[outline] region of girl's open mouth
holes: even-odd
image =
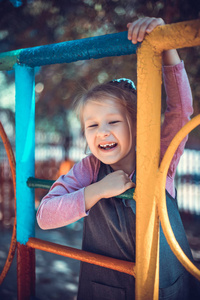
[[[99,144],[99,146],[97,146],[101,149],[105,150],[109,150],[115,148],[117,145],[117,143],[109,143],[105,144]]]

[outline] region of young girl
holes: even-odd
[[[88,156],[74,166],[67,174],[62,176],[54,183],[49,192],[43,199],[37,213],[37,219],[39,226],[43,229],[50,229],[65,226],[84,217],[83,250],[129,261],[135,261],[135,202],[114,197],[135,186],[136,171],[136,107],[137,103],[136,90],[132,81],[127,79],[118,79],[95,87],[82,96],[76,106],[87,143],[92,154]],[[192,98],[189,83],[183,64],[180,60],[176,50],[171,50],[163,52],[163,64],[164,80],[167,96],[167,107],[164,123],[162,127],[161,146],[161,160],[173,136],[189,119],[193,111],[192,106]],[[78,296],[79,300],[94,300],[112,299],[116,300],[135,299],[134,290],[135,280],[132,276],[105,268],[81,262],[80,278]],[[160,240],[160,283],[159,299],[196,299],[189,291],[194,291],[193,285],[195,281],[174,256],[168,245],[161,229]],[[177,206],[174,184],[175,171],[187,139],[184,139],[176,152],[169,168],[166,185],[167,204],[173,229],[178,240],[187,255],[192,259],[189,246],[187,241],[178,211]],[[146,33],[150,33],[156,26],[165,24],[162,19],[148,18],[143,18],[128,24],[128,39],[135,43],[143,40]]]

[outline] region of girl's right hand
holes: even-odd
[[[86,187],[85,188],[84,192],[85,202],[85,210],[87,211],[93,207],[100,199],[105,198],[110,198],[119,195],[124,192],[128,189],[135,187],[135,185],[124,171],[120,170],[118,170],[105,176],[103,179],[90,185]]]
[[[110,198],[121,194],[127,190],[128,189],[135,187],[135,183],[133,183],[127,174],[122,170],[119,170],[109,174],[100,181],[99,180],[99,184],[101,184],[102,188],[102,198]]]

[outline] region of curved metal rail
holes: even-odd
[[[188,258],[184,253],[177,241],[175,237],[169,220],[166,203],[165,186],[166,178],[169,166],[176,150],[178,146],[184,137],[191,131],[200,124],[200,114],[188,122],[176,135],[173,139],[168,148],[164,156],[159,169],[158,175],[158,179],[156,189],[156,199],[158,210],[158,212],[164,234],[171,249],[177,258],[188,271],[200,281],[200,271]]]
[[[15,158],[13,153],[12,148],[9,141],[7,136],[4,130],[2,123],[0,121],[0,135],[4,145],[7,155],[9,163],[11,169],[13,185],[14,190],[15,210],[15,217],[14,222],[12,235],[11,242],[8,255],[3,269],[0,275],[0,283],[1,285],[10,267],[14,257],[16,248],[16,181],[15,162]]]

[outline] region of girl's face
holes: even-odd
[[[123,170],[128,174],[132,172],[135,167],[135,127],[132,123],[130,119],[128,118],[126,109],[118,103],[111,99],[103,99],[102,102],[98,101],[88,101],[85,106],[83,110],[83,119],[85,132],[85,136],[89,147],[94,156],[95,156],[101,161],[106,164],[108,164],[115,170]]]

